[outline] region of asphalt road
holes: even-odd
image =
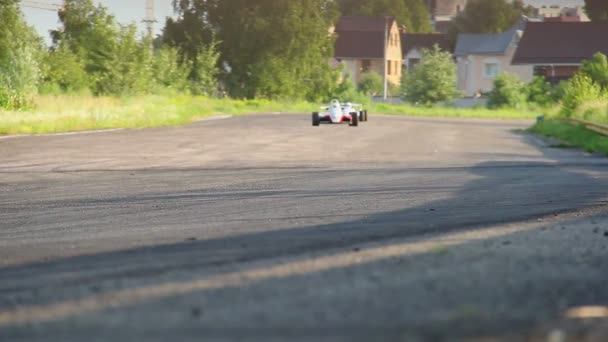
[[[0,138],[0,341],[36,340],[45,341],[174,341],[290,340],[313,341],[450,341],[455,340],[608,341],[608,160],[573,149],[552,149],[551,144],[520,131],[531,123],[524,121],[436,119],[373,116],[359,127],[331,126],[311,127],[309,115],[273,115],[266,114],[205,121],[182,127],[31,137]]]

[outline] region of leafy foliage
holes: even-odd
[[[191,63],[182,63],[181,60],[178,49],[168,46],[164,46],[157,51],[153,63],[153,74],[154,80],[157,86],[164,89],[171,89],[180,92],[188,90],[189,86],[188,78],[192,68]]]
[[[136,38],[136,25],[129,25],[129,26],[121,28],[116,37],[112,52],[107,58],[103,72],[98,73],[96,88],[97,93],[121,96],[126,95],[144,94],[151,91],[153,83],[152,53],[147,42]]]
[[[39,63],[41,47],[40,39],[31,27],[27,26],[15,0],[2,0],[0,4],[0,108],[18,109],[28,105],[32,96],[36,93],[40,70]]]
[[[502,72],[494,79],[494,87],[488,97],[488,108],[520,108],[526,101],[525,84],[515,75],[506,72]]]
[[[51,51],[44,57],[43,64],[43,76],[42,74],[43,87],[52,88],[57,87],[58,92],[63,93],[76,92],[80,92],[88,88],[88,76],[85,71],[84,66],[80,58],[69,49],[66,44]]]
[[[532,7],[526,7],[521,0],[510,1],[506,0],[469,0],[464,10],[450,23],[449,33],[450,39],[455,42],[458,33],[498,33],[503,32],[513,26],[522,15],[529,15],[532,11]]]
[[[328,29],[337,17],[337,13],[334,9],[334,0],[287,1],[260,0],[177,0],[174,5],[181,17],[169,24],[165,40],[179,46],[195,44],[184,51],[186,56],[196,54],[193,49],[199,49],[205,44],[211,44],[214,38],[218,40],[219,63],[222,67],[220,77],[230,94],[235,97],[302,98],[314,99],[320,96],[318,89],[328,90],[338,77],[326,77],[332,72],[328,63],[319,62],[328,60],[333,54],[333,39],[328,33]],[[182,27],[182,33],[173,29],[178,26]]]
[[[216,50],[214,43],[198,51],[193,62],[190,75],[192,80],[190,89],[193,94],[198,95],[211,95],[217,88],[216,77],[218,73],[217,64],[219,58],[219,54]]]
[[[605,90],[608,90],[608,57],[601,53],[596,53],[591,60],[588,60],[584,62],[580,70],[580,72],[587,76]]]
[[[450,53],[443,51],[436,45],[430,50],[423,50],[422,59],[411,72],[408,76],[404,77],[404,81],[402,85],[405,99],[413,103],[427,105],[431,105],[438,102],[453,100],[458,94],[456,87],[456,68]]]
[[[591,20],[595,22],[608,22],[608,2],[604,0],[585,0],[585,11]]]
[[[577,73],[568,83],[564,91],[563,105],[561,114],[568,116],[571,116],[578,106],[588,101],[593,101],[603,99],[604,95],[602,91],[601,86],[596,83],[588,76],[582,73]]]
[[[375,96],[383,92],[384,85],[383,84],[383,79],[378,73],[374,72],[368,72],[361,75],[360,80],[358,84],[358,90],[359,92],[368,96]]]
[[[339,3],[342,14],[349,15],[386,16],[391,16],[395,17],[399,24],[405,26],[409,32],[431,32],[432,28],[430,23],[428,10],[423,0],[340,0]]]
[[[526,85],[525,92],[527,95],[527,99],[529,103],[535,104],[542,107],[548,107],[556,103],[561,99],[561,95],[560,88],[552,85],[546,81],[544,77],[538,76],[533,79],[533,81]]]

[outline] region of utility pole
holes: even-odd
[[[384,83],[383,96],[384,102],[386,102],[388,97],[387,95],[388,89],[388,74],[387,76],[388,70],[388,23],[388,17],[385,17],[384,48]]]
[[[154,31],[154,24],[157,22],[155,18],[154,1],[155,0],[146,0],[146,18],[142,21],[147,24],[146,25],[147,30],[147,34],[149,38],[153,39]]]

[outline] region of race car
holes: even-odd
[[[339,101],[335,99],[331,101],[329,106],[320,107],[325,111],[320,113],[316,112],[312,112],[312,126],[319,126],[321,122],[336,123],[343,123],[348,122],[350,126],[356,127],[361,122],[367,121],[367,110],[363,110],[363,106],[360,104],[355,104],[348,102],[342,105]]]

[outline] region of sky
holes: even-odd
[[[96,0],[95,3],[100,3],[109,9],[110,13],[114,14],[118,22],[126,24],[136,22],[139,26],[142,33],[145,32],[145,25],[142,21],[146,14],[146,0]],[[30,25],[34,26],[41,36],[45,38],[48,44],[50,40],[48,31],[56,29],[59,25],[57,13],[52,11],[22,7],[26,19]],[[157,22],[155,25],[156,34],[160,34],[166,17],[173,15],[172,4],[172,0],[155,0],[155,15]],[[62,2],[59,0],[37,0],[37,2],[50,3],[58,4]]]

